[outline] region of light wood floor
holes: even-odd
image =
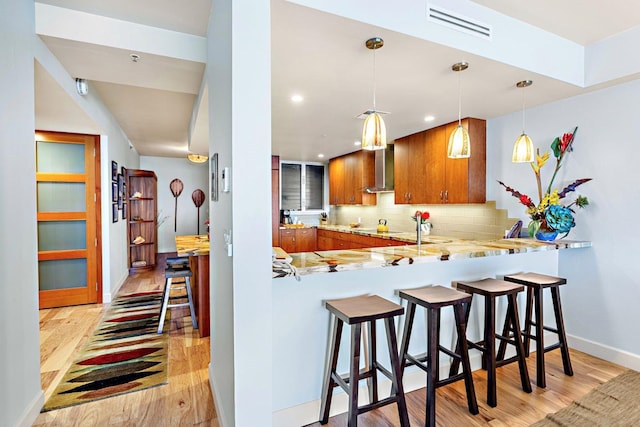
[[[198,332],[192,329],[188,310],[172,309],[171,318],[169,352],[169,384],[136,392],[39,414],[34,426],[134,426],[138,427],[147,426],[161,427],[166,426],[219,426],[209,385],[208,370],[210,347],[209,338],[199,338]],[[41,373],[42,388],[45,392],[45,399],[49,397],[68,368],[95,328],[107,307],[95,304],[40,311]],[[146,272],[129,276],[119,293],[127,293],[141,291],[162,290],[164,283],[163,268],[159,268],[154,272]],[[159,260],[158,265],[163,266],[164,262]]]
[[[202,339],[192,330],[190,320],[174,308],[170,327],[169,384],[137,392],[40,414],[34,426],[173,426],[219,426],[208,381],[209,338]],[[547,353],[547,389],[537,388],[535,384],[535,352],[528,360],[529,370],[532,380],[533,392],[528,394],[521,391],[516,363],[498,368],[498,407],[492,408],[486,404],[486,375],[484,371],[475,371],[474,378],[480,413],[474,417],[467,410],[463,381],[437,389],[437,421],[439,426],[526,426],[560,409],[598,385],[626,370],[622,367],[577,351],[571,351],[574,377],[564,376],[559,350]],[[106,308],[98,304],[65,308],[42,310],[40,314],[41,340],[41,375],[45,398],[49,396],[99,321]],[[154,272],[136,274],[128,278],[120,292],[124,293],[162,289],[163,283],[162,269]],[[366,427],[399,426],[395,405],[389,406],[359,416],[359,425]],[[425,393],[423,389],[406,394],[412,427],[424,425],[425,416]],[[346,413],[330,419],[328,426],[346,426]]]

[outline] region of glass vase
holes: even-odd
[[[535,238],[538,240],[545,241],[554,241],[559,233],[555,230],[547,229],[540,228],[535,234]]]

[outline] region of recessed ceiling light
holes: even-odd
[[[297,103],[299,103],[303,101],[305,99],[300,95],[296,95],[298,94],[291,96],[291,101]]]
[[[324,158],[325,157],[324,154],[318,154],[318,158]]]
[[[140,58],[141,59],[139,55],[134,53],[133,53],[129,55],[132,62],[139,62]]]
[[[424,117],[424,121],[426,122],[430,122],[435,120],[435,117],[431,115],[428,115]]]
[[[362,142],[361,144],[361,141],[355,141],[354,144],[356,146],[361,146]]]

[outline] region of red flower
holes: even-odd
[[[430,218],[430,216],[429,212],[426,212],[426,211],[421,214],[421,218],[422,220],[426,220]]]
[[[562,137],[560,145],[560,149],[561,153],[564,153],[566,150],[570,141],[571,141],[573,134],[571,133],[564,133]]]
[[[530,206],[532,203],[532,201],[530,197],[526,195],[522,194],[521,194],[519,198],[520,202],[524,205],[526,206]]]

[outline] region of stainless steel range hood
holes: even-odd
[[[388,192],[392,192],[394,189],[394,144],[388,144],[386,150],[377,150],[375,153],[375,186],[365,188],[365,191],[369,193]]]

